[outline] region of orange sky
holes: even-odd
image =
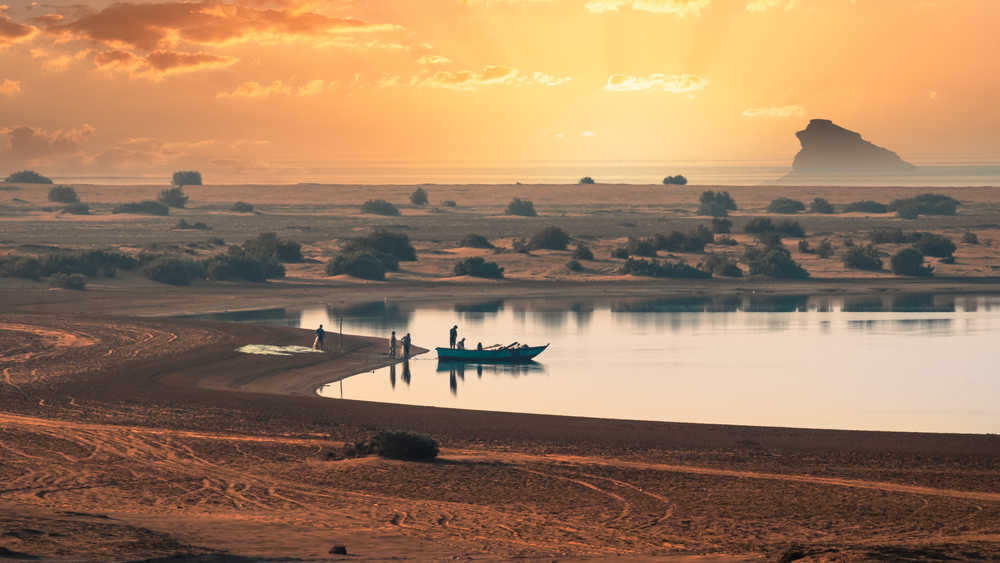
[[[1000,59],[995,55],[1000,3],[994,0],[321,0],[257,0],[144,3],[70,2],[63,4],[15,0],[0,11],[0,169],[30,167],[55,174],[141,174],[192,166],[250,182],[258,174],[306,163],[383,160],[495,163],[562,160],[668,160],[789,162],[799,146],[793,134],[812,117],[828,117],[913,161],[1000,161],[1000,112],[995,101],[1000,79]]]

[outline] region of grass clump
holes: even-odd
[[[715,192],[710,190],[702,193],[699,200],[698,214],[716,217],[723,217],[728,216],[728,211],[736,210],[737,206],[728,192]]]
[[[887,213],[888,209],[886,205],[881,203],[869,200],[863,200],[861,201],[851,202],[845,206],[844,211],[846,213],[850,213],[854,212],[880,214]]]
[[[678,278],[701,279],[710,278],[712,274],[691,266],[682,261],[672,262],[668,261],[660,262],[656,260],[651,260],[628,258],[620,271],[627,275],[663,278]]]
[[[53,184],[52,180],[32,170],[21,170],[23,171],[12,172],[4,181],[7,183],[19,183],[42,184]]]
[[[81,274],[69,274],[57,273],[49,277],[50,285],[53,287],[75,290],[85,290],[87,281],[86,277]]]
[[[709,254],[700,264],[701,269],[714,275],[726,277],[743,277],[743,271],[735,261],[729,257],[717,254]]]
[[[465,275],[475,277],[491,279],[502,279],[504,268],[493,262],[489,262],[480,257],[471,257],[456,263],[454,267],[454,274],[458,276]]]
[[[904,248],[897,252],[891,259],[891,266],[893,273],[898,275],[915,276],[930,276],[933,272],[933,267],[928,265],[924,265],[924,255],[918,250],[914,248]]]
[[[846,267],[851,268],[868,271],[881,271],[883,268],[883,263],[876,245],[870,244],[865,246],[856,246],[846,249],[840,258]]]
[[[381,199],[373,199],[365,202],[361,207],[361,213],[380,215],[383,216],[400,216],[401,214],[398,208],[391,203]]]
[[[409,431],[395,431],[381,431],[372,438],[371,443],[373,449],[380,457],[411,461],[430,461],[436,458],[439,452],[439,446],[433,438],[427,435]]]
[[[159,193],[158,200],[161,203],[167,206],[175,208],[184,208],[188,202],[189,198],[183,191],[182,187],[175,187],[163,190]]]
[[[768,205],[767,210],[769,213],[788,214],[794,214],[799,212],[805,210],[805,205],[800,201],[784,197],[781,197],[774,200]]]
[[[421,187],[417,187],[413,193],[409,196],[410,202],[414,205],[419,206],[423,206],[427,205],[429,201],[427,192]]]
[[[586,245],[581,243],[577,243],[573,253],[574,260],[586,260],[590,261],[594,260],[594,255],[591,249]]]
[[[670,176],[666,176],[661,182],[665,185],[678,185],[682,186],[687,184],[688,182],[687,178],[682,175],[674,175]]]
[[[160,216],[168,216],[170,213],[168,206],[158,201],[147,200],[145,201],[119,204],[112,211],[113,214],[138,214]]]
[[[69,204],[78,203],[80,202],[78,195],[73,187],[62,185],[52,187],[48,194],[48,200],[52,202]]]
[[[63,208],[61,212],[66,214],[77,215],[90,215],[90,209],[88,205],[81,202],[77,202],[75,203],[71,203],[67,205]]]
[[[172,185],[180,187],[188,185],[195,185],[199,186],[202,185],[202,176],[199,171],[190,170],[186,171],[177,171],[172,174]]]
[[[529,200],[524,200],[517,198],[513,198],[505,210],[505,214],[510,215],[531,217],[538,216],[534,208],[533,203]]]
[[[926,193],[910,198],[893,200],[887,208],[891,211],[896,211],[901,218],[915,218],[919,215],[955,215],[960,202],[952,197],[941,194]]]
[[[342,246],[341,251],[348,254],[361,252],[386,254],[393,257],[399,262],[416,261],[417,255],[415,250],[406,234],[393,232],[381,229],[377,229],[367,235],[349,240]]]
[[[252,204],[240,201],[234,203],[230,209],[231,211],[239,213],[254,213],[254,207]]]
[[[495,246],[484,236],[476,234],[469,234],[464,237],[460,243],[460,246],[466,248],[492,249]]]
[[[735,246],[739,244],[736,240],[727,235],[718,236],[714,241],[715,244],[723,246]]]
[[[457,203],[453,200],[443,200],[440,205],[443,207],[446,207],[453,208],[457,207]]]
[[[542,249],[555,250],[566,250],[567,246],[570,241],[570,237],[566,232],[559,228],[554,226],[549,226],[536,233],[530,238],[529,245],[532,250]]]
[[[212,227],[202,222],[190,223],[184,219],[180,219],[175,226],[175,229],[186,230],[211,230]]]
[[[817,197],[811,202],[809,208],[812,213],[827,214],[831,214],[835,212],[833,205],[826,199]]]

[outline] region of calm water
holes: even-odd
[[[446,344],[448,327],[458,324],[469,345],[520,342],[552,345],[533,364],[522,366],[439,364],[433,351],[396,366],[350,377],[320,390],[327,397],[473,409],[633,419],[799,427],[981,433],[1000,432],[1000,379],[996,363],[1000,355],[1000,296],[953,297],[922,295],[898,297],[808,298],[741,298],[596,301],[559,304],[543,301],[493,301],[461,306],[406,306],[379,302],[343,310],[319,308],[296,311],[275,310],[223,315],[221,319],[277,323],[313,329],[321,323],[334,332],[341,318],[346,333],[385,336],[412,332],[414,343],[427,348]]]

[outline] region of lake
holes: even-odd
[[[1000,296],[873,295],[849,297],[740,297],[704,299],[601,300],[576,302],[499,300],[453,306],[400,304],[377,302],[344,309],[314,308],[297,311],[279,309],[211,316],[228,320],[275,323],[314,329],[321,323],[334,334],[341,320],[346,333],[387,337],[392,330],[412,333],[414,344],[427,348],[447,345],[449,328],[456,323],[468,347],[516,342],[552,345],[532,364],[512,366],[438,363],[433,351],[399,365],[357,375],[321,388],[324,397],[469,409],[645,420],[793,427],[975,433],[1000,432],[1000,381],[995,363],[1000,356]],[[329,335],[330,346],[336,346],[336,334]]]

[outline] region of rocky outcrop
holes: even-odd
[[[802,147],[799,153],[795,156],[792,175],[841,175],[883,173],[905,173],[915,171],[916,167],[904,161],[894,152],[864,140],[859,133],[843,128],[826,119],[812,119],[805,129],[796,133]]]

